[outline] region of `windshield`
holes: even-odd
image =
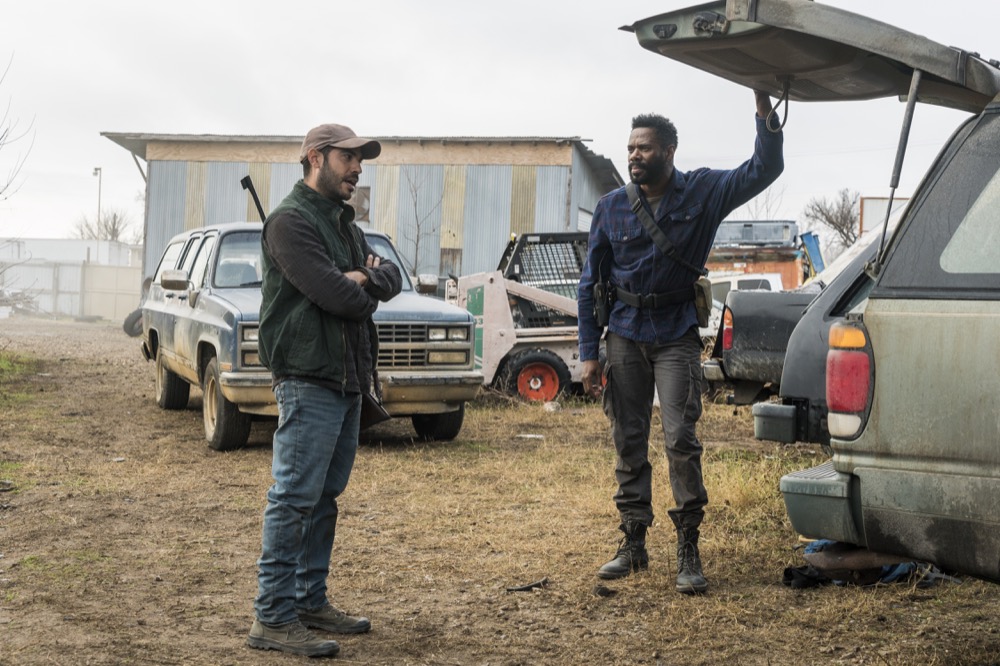
[[[261,285],[261,276],[260,255],[261,249],[260,230],[230,233],[222,237],[221,243],[217,257],[217,266],[214,277],[214,286],[220,288],[258,287]]]
[[[397,254],[395,249],[389,240],[385,236],[371,235],[366,235],[366,241],[375,253],[391,261],[399,267],[402,278],[402,291],[412,291],[413,289],[408,274],[404,267],[405,265]]]

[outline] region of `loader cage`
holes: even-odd
[[[578,285],[586,258],[588,233],[584,232],[554,232],[522,235],[510,241],[497,267],[506,279],[576,300]],[[529,328],[539,328],[555,326],[577,326],[577,318],[551,309],[525,298],[513,295],[511,304],[513,317],[518,326]]]

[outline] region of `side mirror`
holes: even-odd
[[[189,286],[188,276],[183,270],[166,270],[161,274],[160,284],[164,290],[177,291],[187,290]]]
[[[439,286],[438,276],[434,274],[421,274],[417,276],[416,285],[417,292],[423,294],[436,294]]]

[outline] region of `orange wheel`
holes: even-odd
[[[505,364],[498,383],[502,389],[527,401],[552,401],[563,391],[569,390],[571,382],[570,372],[564,361],[555,353],[547,349],[533,348],[518,352],[509,358]]]
[[[517,386],[518,394],[523,398],[530,401],[543,401],[547,402],[553,400],[559,392],[559,380],[557,372],[548,364],[541,362],[525,366],[517,376]]]

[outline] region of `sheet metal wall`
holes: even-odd
[[[185,229],[187,178],[188,163],[172,161],[151,161],[148,165],[147,177],[146,218],[143,270],[143,276],[150,276],[154,271],[162,253],[170,238]]]
[[[28,262],[20,261],[13,263],[0,262],[0,289],[26,293],[40,312],[53,315],[99,317],[113,321],[121,321],[139,305],[141,293],[140,267],[102,265],[74,262],[33,260]]]
[[[580,209],[591,212],[602,194],[579,150],[574,149],[573,166],[452,165],[365,165],[358,185],[370,188],[370,226],[391,236],[407,261],[412,262],[419,226],[420,252],[416,267],[420,272],[465,274],[493,270],[512,233],[588,230],[589,224],[581,223]],[[239,181],[250,173],[266,213],[270,213],[303,175],[298,163],[185,162],[153,160],[148,166],[147,223],[143,275],[151,275],[170,237],[188,228],[237,220],[257,220],[256,208]]]
[[[302,166],[298,164],[273,164],[271,170],[269,197],[267,202],[262,201],[265,213],[269,214],[291,191],[295,183],[302,178]]]
[[[14,238],[0,238],[0,261],[13,261],[42,260],[54,262],[75,262],[88,261],[94,264],[124,266],[129,265],[131,258],[131,249],[128,244],[118,241],[79,239],[48,239]]]
[[[466,192],[464,208],[464,240],[461,259],[460,274],[467,274],[495,269],[498,261],[510,238],[512,171],[511,166],[469,166],[466,175]]]
[[[572,216],[568,217],[571,199],[569,178],[570,174],[568,167],[558,166],[537,167],[535,207],[535,232],[553,232],[576,231],[575,224],[571,225]]]
[[[428,273],[438,274],[440,266],[440,232],[444,191],[444,170],[442,165],[402,165],[399,170],[397,226],[395,240],[397,248],[413,274]]]
[[[207,169],[203,205],[205,224],[212,224],[241,221],[248,221],[247,212],[247,201],[251,198],[248,192],[242,189],[241,181],[249,172],[249,165],[244,162],[208,162]],[[256,221],[256,214],[251,219]]]
[[[50,262],[41,261],[5,265],[0,262],[0,288],[16,292],[24,292],[30,295],[39,311],[44,313],[80,316],[84,314],[81,308],[81,288],[83,284],[83,264],[76,262]]]
[[[570,206],[570,219],[576,227],[567,229],[569,231],[590,231],[590,214],[592,214],[597,203],[606,192],[602,188],[592,172],[585,165],[586,163],[579,148],[574,147],[573,156],[573,180],[571,189],[572,195]],[[587,215],[579,215],[581,210],[586,211]]]

